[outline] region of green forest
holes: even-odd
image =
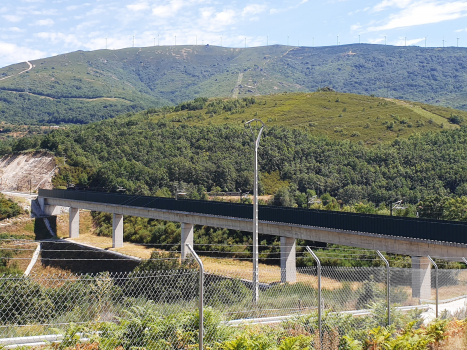
[[[64,187],[69,183],[112,190],[122,186],[130,193],[161,195],[172,195],[175,186],[182,186],[190,198],[201,198],[206,191],[252,191],[252,134],[240,123],[209,125],[193,125],[175,122],[167,117],[156,117],[160,110],[149,110],[144,113],[119,117],[92,124],[55,130],[46,135],[39,135],[1,142],[0,147],[1,154],[37,149],[51,150],[62,163],[59,174],[54,180],[54,185]],[[382,142],[371,147],[363,143],[312,134],[309,129],[274,126],[266,128],[259,151],[260,177],[260,192],[266,194],[290,197],[294,204],[302,207],[307,191],[314,191],[319,195],[328,194],[343,205],[364,202],[377,206],[402,199],[405,203],[414,204],[433,195],[444,197],[467,195],[466,172],[467,163],[465,159],[467,130],[463,127],[449,130],[439,128],[423,133],[414,132],[406,138],[396,137],[392,142]],[[180,109],[198,109],[196,102],[179,105]]]

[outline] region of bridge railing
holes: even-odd
[[[450,221],[365,214],[342,212],[268,206],[259,206],[259,221],[319,227],[332,229],[386,235],[420,239],[467,244],[467,222]],[[38,195],[42,197],[57,198],[88,202],[167,210],[248,219],[252,219],[252,205],[223,202],[165,198],[85,191],[52,190],[40,189]]]

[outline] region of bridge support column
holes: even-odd
[[[431,299],[431,265],[430,261],[428,257],[412,256],[412,297],[416,298],[425,299]]]
[[[280,246],[281,268],[281,283],[289,282],[293,283],[296,282],[296,242],[294,238],[284,237],[280,237]]]
[[[188,244],[192,247],[193,247],[194,237],[194,225],[190,223],[181,223],[181,259],[184,260],[189,252],[188,248],[187,250],[186,244]]]
[[[75,238],[79,237],[79,209],[70,207],[69,210],[69,238]]]
[[[45,198],[41,197],[37,197],[38,205],[39,203],[40,208],[42,211],[43,213],[45,210]]]
[[[123,215],[121,214],[113,214],[113,218],[112,237],[112,247],[114,248],[118,248],[123,247]]]

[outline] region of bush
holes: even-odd
[[[130,275],[124,287],[124,294],[130,297],[143,297],[157,302],[176,303],[194,299],[198,294],[198,284],[199,276],[196,262],[188,259],[184,261],[180,262],[178,256],[173,252],[166,254],[157,251],[152,253],[150,259],[141,263]]]
[[[228,279],[212,284],[206,287],[205,293],[205,297],[207,305],[231,305],[241,302],[250,296],[251,298],[251,293],[247,287],[243,283],[237,279]]]
[[[462,116],[456,115],[451,114],[451,117],[448,119],[450,123],[460,125],[464,123],[464,118]]]

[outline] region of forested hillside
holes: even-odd
[[[175,46],[135,48],[86,52],[80,51],[40,60],[31,61],[32,68],[26,72],[18,74],[28,68],[26,62],[0,69],[0,121],[19,123],[84,123],[109,118],[118,114],[166,105],[172,105],[198,97],[247,97],[282,92],[311,92],[327,85],[337,91],[402,99],[466,109],[467,77],[463,72],[467,66],[467,50],[463,48],[435,48],[401,47],[361,44],[327,47],[307,47],[273,46],[239,49],[210,46]]]
[[[154,121],[144,115],[133,117],[122,117],[82,126],[56,130],[47,135],[21,139],[10,144],[3,145],[2,152],[19,151],[34,148],[42,148],[52,151],[59,157],[66,157],[66,165],[61,165],[60,174],[55,180],[56,186],[66,186],[67,182],[84,185],[104,187],[109,189],[124,186],[129,193],[168,195],[173,191],[175,183],[185,183],[184,187],[192,198],[197,198],[206,190],[217,188],[231,191],[239,189],[249,191],[252,187],[252,135],[239,125],[193,126],[169,122],[165,120]],[[383,143],[371,147],[347,140],[333,140],[324,136],[314,136],[304,130],[279,127],[267,128],[261,143],[259,158],[263,192],[265,176],[277,175],[282,187],[286,186],[287,193],[304,193],[308,190],[327,192],[344,203],[352,203],[367,200],[377,204],[400,199],[413,204],[431,195],[467,195],[467,128],[411,135],[407,140],[399,138],[390,143]]]

